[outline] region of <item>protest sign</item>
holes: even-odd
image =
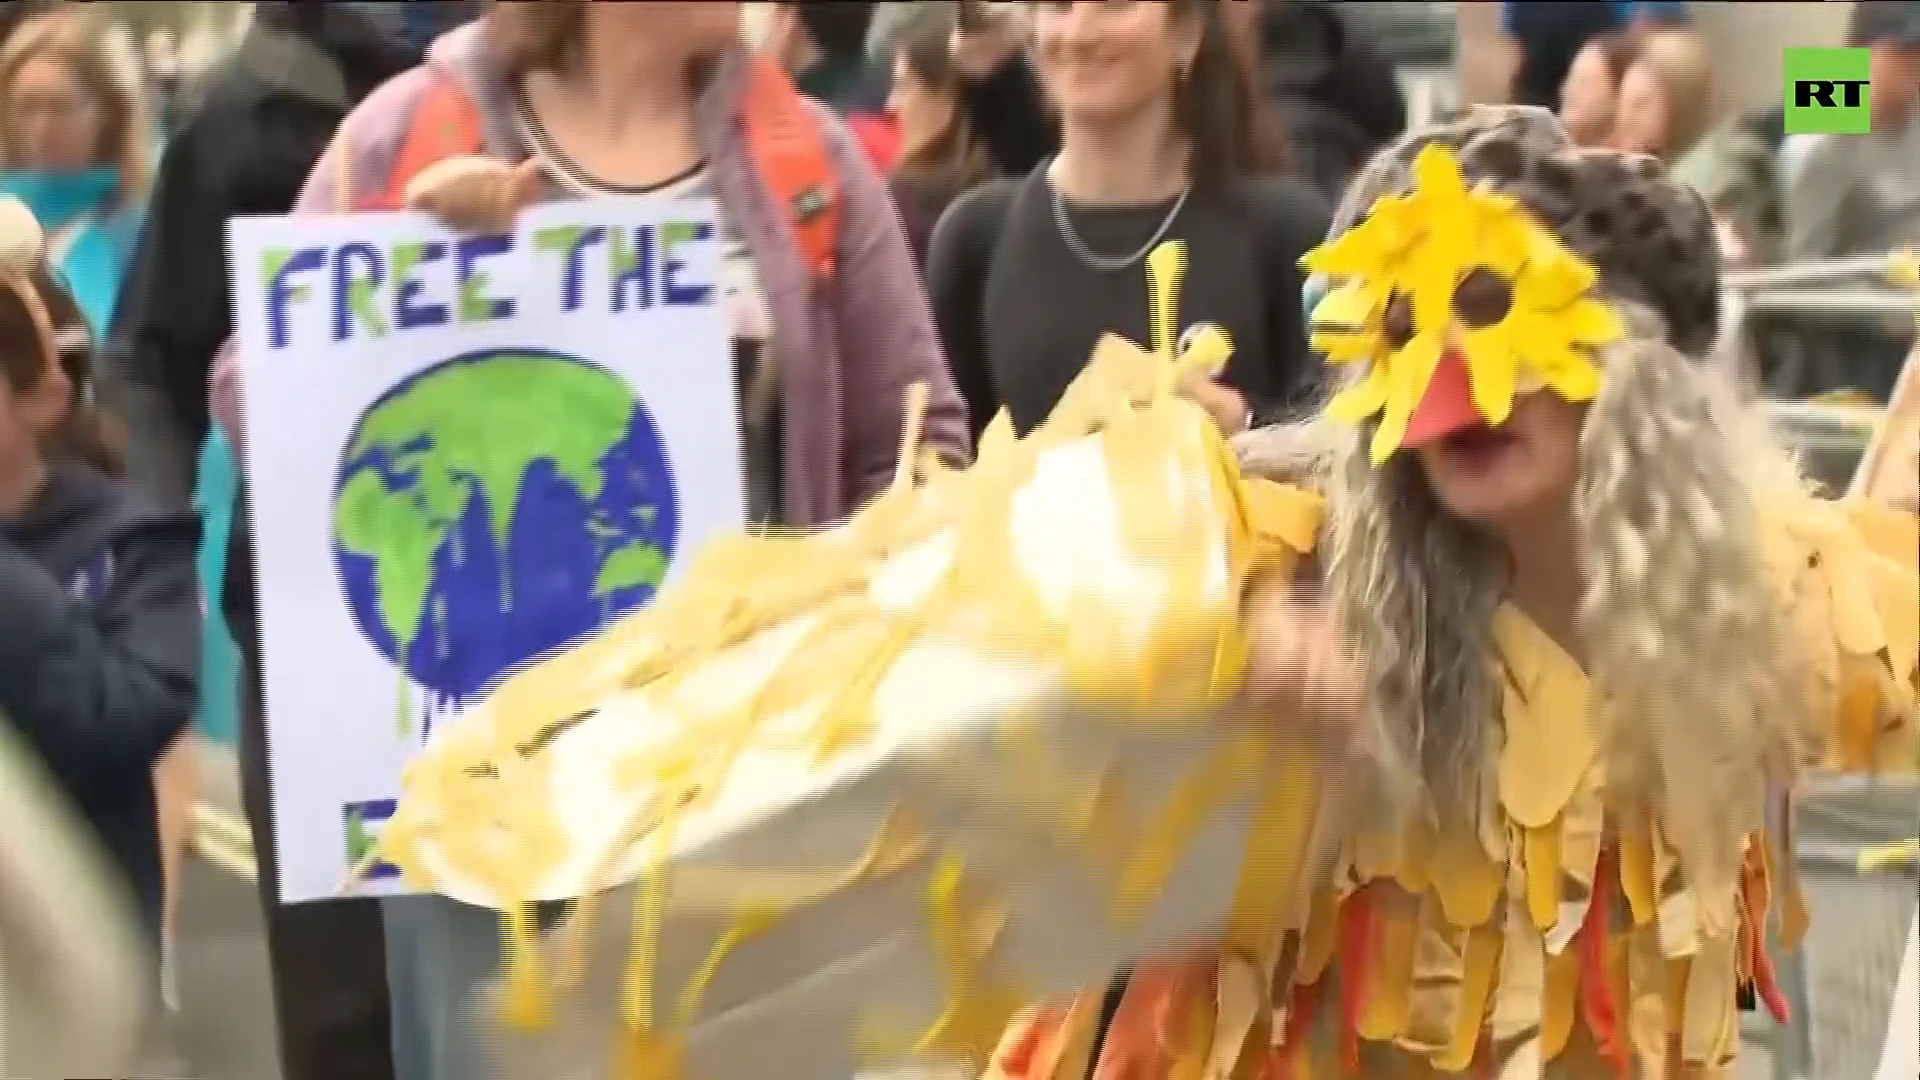
[[[712,204],[612,198],[530,208],[508,236],[457,236],[421,214],[376,214],[236,219],[228,231],[248,435],[245,464],[257,559],[269,754],[283,903],[333,897],[391,813],[403,767],[431,733],[471,706],[505,675],[647,603],[705,537],[744,523],[743,467],[728,325],[720,309],[721,253]],[[377,867],[360,892],[401,892],[391,868]]]

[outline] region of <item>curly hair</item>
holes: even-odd
[[[1583,431],[1575,515],[1586,579],[1579,626],[1589,652],[1587,669],[1599,688],[1610,786],[1618,802],[1651,802],[1696,870],[1729,874],[1740,860],[1740,838],[1759,826],[1768,782],[1789,774],[1805,758],[1805,738],[1821,721],[1812,660],[1800,647],[1789,604],[1777,589],[1763,541],[1768,510],[1812,496],[1794,460],[1779,443],[1761,409],[1724,368],[1682,354],[1666,342],[1664,323],[1649,307],[1620,302],[1630,333],[1604,357],[1605,380]]]
[[[1658,813],[1690,869],[1713,878],[1737,867],[1742,838],[1758,826],[1768,783],[1804,759],[1804,736],[1817,721],[1814,668],[1796,647],[1790,612],[1776,588],[1763,546],[1763,508],[1809,493],[1791,456],[1776,442],[1763,415],[1724,370],[1689,357],[1667,343],[1662,319],[1642,303],[1616,299],[1631,332],[1600,357],[1605,377],[1582,430],[1573,508],[1584,582],[1577,626],[1595,693],[1591,720],[1604,748],[1610,801],[1618,810],[1640,806]],[[1389,779],[1383,788],[1416,798],[1390,808],[1397,814],[1413,807],[1447,825],[1482,828],[1496,759],[1503,679],[1494,649],[1493,617],[1509,586],[1509,562],[1492,536],[1449,515],[1434,497],[1416,457],[1402,454],[1378,468],[1370,461],[1371,423],[1328,439],[1323,431],[1277,433],[1278,452],[1249,445],[1242,460],[1270,476],[1278,464],[1323,490],[1329,503],[1321,562],[1330,606],[1359,648],[1366,685],[1366,722]]]

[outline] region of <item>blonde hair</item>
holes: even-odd
[[[1691,150],[1706,133],[1710,125],[1714,103],[1714,81],[1710,59],[1697,34],[1679,30],[1653,30],[1645,33],[1638,42],[1637,54],[1628,68],[1617,73],[1622,80],[1631,67],[1644,65],[1660,84],[1667,98],[1668,128],[1663,154],[1670,162]]]
[[[95,150],[96,164],[115,168],[119,178],[116,206],[143,197],[151,181],[153,137],[137,63],[130,57],[124,37],[116,38],[104,20],[88,12],[64,9],[28,20],[9,38],[0,54],[0,168],[19,168],[18,151],[11,125],[13,85],[21,69],[31,60],[45,55],[64,63],[102,111],[100,141]]]
[[[1778,594],[1763,549],[1763,508],[1807,494],[1795,464],[1727,373],[1671,347],[1661,318],[1643,304],[1614,298],[1632,330],[1601,357],[1605,380],[1581,431],[1574,513],[1585,583],[1577,623],[1595,693],[1593,724],[1603,741],[1610,803],[1658,812],[1696,880],[1722,880],[1738,866],[1743,838],[1759,825],[1769,783],[1800,763],[1817,702],[1813,669],[1796,647],[1790,613]],[[1484,828],[1492,792],[1503,693],[1491,625],[1509,584],[1505,553],[1490,535],[1449,515],[1433,496],[1417,460],[1405,453],[1376,468],[1369,456],[1371,424],[1352,431],[1281,434],[1266,458],[1249,446],[1249,466],[1307,467],[1329,501],[1321,556],[1328,601],[1362,656],[1369,732],[1388,779],[1382,790],[1412,797],[1386,809],[1395,815],[1413,807],[1447,825]]]

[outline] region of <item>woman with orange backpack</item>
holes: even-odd
[[[296,212],[415,207],[433,211],[458,228],[501,227],[531,201],[623,195],[663,200],[713,198],[723,219],[725,299],[733,325],[750,516],[756,524],[805,528],[841,519],[892,478],[909,385],[928,385],[927,444],[956,461],[968,454],[965,410],[950,381],[912,258],[883,183],[840,121],[799,93],[773,61],[751,57],[738,41],[738,4],[718,2],[623,4],[554,0],[543,4],[494,4],[482,19],[438,38],[422,64],[379,89],[347,118],[302,195]],[[433,896],[387,901],[389,982],[394,1005],[395,1073],[399,1080],[453,1080],[482,1074],[470,995],[499,963],[494,915]],[[214,374],[215,411],[230,432],[239,432],[237,372],[230,354]]]

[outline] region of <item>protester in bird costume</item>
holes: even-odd
[[[1316,537],[1292,593],[1317,598],[1360,660],[1358,733],[1372,751],[1346,783],[1369,793],[1313,824],[1328,854],[1300,902],[1233,925],[1219,950],[1136,967],[1122,985],[1032,1009],[1011,1027],[986,1073],[996,1080],[1412,1078],[1451,1074],[1505,1079],[1731,1077],[1743,999],[1784,1015],[1765,941],[1775,913],[1790,944],[1806,925],[1793,872],[1786,800],[1796,773],[1813,765],[1865,771],[1913,764],[1920,536],[1914,516],[1858,501],[1815,500],[1758,409],[1705,355],[1714,337],[1720,281],[1707,208],[1649,157],[1576,150],[1544,110],[1482,107],[1408,136],[1373,160],[1348,192],[1330,240],[1306,260],[1330,288],[1312,314],[1317,347],[1349,376],[1317,422],[1242,436],[1242,467],[1322,499]]]
[[[418,886],[505,913],[508,934],[497,1076],[834,1080],[878,1064],[972,1061],[992,1080],[1399,1080],[1451,1073],[1511,1080],[1727,1077],[1744,997],[1784,1012],[1763,940],[1776,912],[1789,942],[1804,928],[1785,826],[1794,775],[1818,763],[1858,770],[1913,764],[1920,522],[1862,499],[1820,502],[1709,350],[1719,305],[1709,213],[1652,159],[1576,150],[1545,111],[1492,108],[1407,137],[1364,170],[1312,268],[1331,287],[1314,311],[1315,344],[1351,376],[1316,421],[1226,439],[1196,391],[1233,348],[1225,332],[1177,318],[1185,250],[1175,241],[1149,255],[1151,341],[1105,340],[1045,424],[1019,438],[1005,416],[988,426],[970,469],[924,461],[910,421],[893,486],[842,526],[808,535],[712,541],[651,607],[511,679],[415,758],[378,853]]]

